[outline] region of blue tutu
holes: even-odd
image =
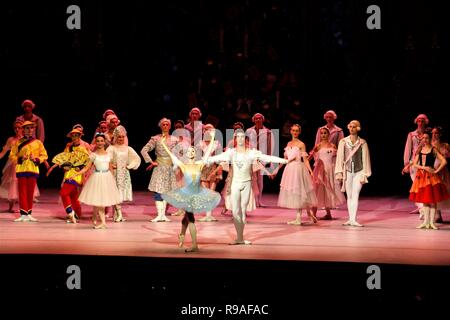
[[[221,197],[219,193],[200,186],[200,170],[185,170],[183,177],[186,186],[175,189],[161,195],[163,199],[176,208],[183,209],[188,212],[197,213],[211,211],[220,203]]]

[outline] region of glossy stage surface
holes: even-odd
[[[415,206],[405,198],[361,198],[357,220],[365,226],[361,228],[341,226],[348,219],[345,206],[332,211],[333,221],[320,220],[314,225],[303,212],[303,226],[288,225],[286,221],[294,219],[295,211],[276,207],[277,195],[264,195],[264,206],[248,214],[248,223],[245,229],[245,237],[254,244],[246,246],[232,246],[227,244],[236,236],[230,213],[221,214],[222,206],[217,207],[213,213],[218,222],[198,222],[204,214],[196,215],[200,252],[187,254],[177,246],[177,235],[179,231],[181,217],[167,215],[173,222],[150,223],[156,212],[151,194],[145,191],[135,192],[134,202],[122,206],[127,222],[114,223],[110,217],[105,230],[94,230],[91,220],[92,209],[86,205],[80,223],[74,225],[65,222],[65,215],[56,190],[43,190],[39,202],[34,205],[33,216],[40,221],[36,223],[27,222],[17,223],[12,221],[19,215],[3,212],[9,206],[3,201],[0,205],[0,254],[52,254],[184,258],[282,260],[328,262],[348,262],[423,265],[450,265],[450,224],[437,224],[441,230],[420,230],[415,228],[420,222],[418,214],[408,214]],[[186,236],[186,246],[190,245],[189,232]],[[444,211],[444,221],[450,218],[448,213]],[[318,216],[324,216],[324,211],[319,209]],[[169,214],[177,210],[169,207]]]

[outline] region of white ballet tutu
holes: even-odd
[[[94,171],[85,184],[81,192],[79,197],[79,201],[85,204],[98,207],[106,207],[114,205],[121,203],[120,194],[116,185],[116,182],[110,170],[103,172]]]

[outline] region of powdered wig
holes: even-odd
[[[191,109],[189,113],[189,116],[191,116],[191,114],[193,111],[197,111],[198,112],[200,117],[202,116],[201,110],[197,107],[195,107]]]
[[[161,127],[163,123],[164,122],[168,122],[170,127],[171,125],[171,120],[167,118],[162,118],[158,123],[158,127],[162,128]]]
[[[332,116],[335,121],[337,119],[337,115],[333,110],[329,110],[325,112],[323,116],[324,120],[328,114]]]
[[[429,121],[428,117],[424,114],[420,114],[415,118],[414,122],[416,125],[419,119],[423,119],[425,122],[426,125],[427,123],[428,125]]]
[[[109,114],[106,118],[106,120],[108,124],[112,122],[111,121],[112,119],[116,119],[118,120],[118,124],[120,124],[120,121],[118,117],[116,116],[118,115],[113,114]]]
[[[257,113],[253,115],[252,120],[254,122],[256,117],[258,116],[262,117],[262,120],[264,123],[265,119],[264,115],[260,113]]]
[[[357,120],[353,120],[351,121],[350,121],[347,127],[349,129],[350,129],[350,125],[352,124],[355,125],[358,132],[361,130],[361,126],[359,121]]]
[[[115,112],[113,110],[109,109],[108,109],[103,113],[103,117],[105,120],[107,116],[110,115],[115,115]]]

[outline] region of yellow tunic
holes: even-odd
[[[55,156],[52,160],[52,162],[58,165],[64,167],[66,163],[68,167],[71,167],[65,171],[63,180],[67,183],[76,184],[74,185],[80,186],[83,184],[84,176],[82,175],[73,176],[86,165],[89,160],[89,152],[85,147],[81,145],[73,146],[72,143],[69,143],[63,152]]]
[[[24,177],[29,176],[38,177],[39,173],[39,164],[43,162],[48,159],[47,153],[41,141],[33,138],[29,139],[26,136],[20,139],[12,146],[9,158],[16,163],[16,173],[17,177]]]

